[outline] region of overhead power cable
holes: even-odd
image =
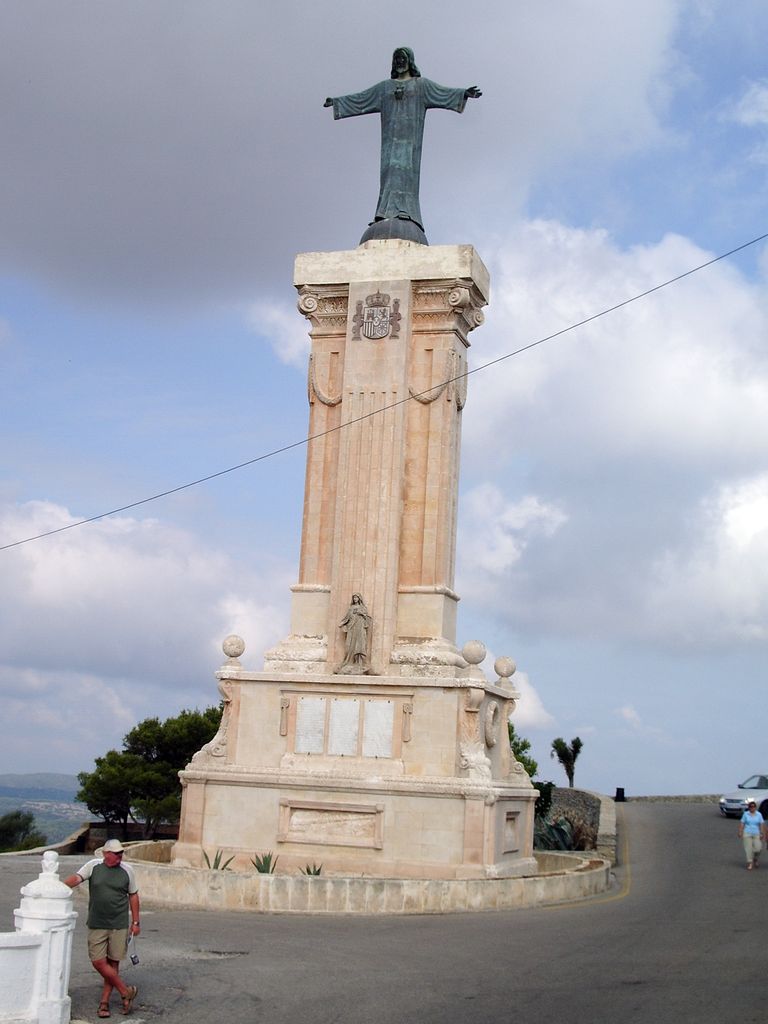
[[[36,541],[125,512],[256,464],[388,411],[408,402],[417,399],[449,384],[468,377],[553,340],[687,278],[768,238],[768,231],[688,270],[559,330],[446,380],[418,394],[408,396],[323,431],[308,436],[227,468],[102,513],[47,531],[12,542],[0,546],[0,552]]]

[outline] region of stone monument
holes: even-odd
[[[294,277],[300,311],[309,321],[311,344],[308,372],[309,432],[299,574],[292,592],[291,634],[266,654],[263,672],[242,667],[243,641],[233,635],[223,642],[227,660],[217,675],[224,708],[220,731],[182,772],[183,798],[180,837],[173,850],[173,864],[199,866],[217,849],[235,857],[231,867],[249,869],[254,854],[272,851],[287,872],[322,863],[323,873],[399,878],[491,878],[535,873],[532,845],[534,788],[509,748],[506,722],[519,696],[511,681],[515,663],[500,657],[491,683],[479,667],[486,650],[478,641],[456,648],[455,558],[461,416],[466,399],[469,334],[481,324],[489,293],[488,272],[471,245],[428,247],[420,219],[418,195],[423,119],[428,106],[462,110],[466,98],[480,96],[478,88],[450,90],[420,78],[411,51],[401,48],[394,53],[391,79],[357,95],[326,100],[337,116],[382,112],[382,174],[377,215],[354,251],[305,253],[296,258]]]

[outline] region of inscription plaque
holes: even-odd
[[[383,804],[355,805],[306,801],[280,800],[278,841],[326,845],[377,848],[383,848]]]
[[[325,717],[326,701],[321,697],[300,697],[297,706],[295,749],[296,753],[322,754],[324,749]]]
[[[389,758],[393,756],[395,700],[377,698],[360,699],[348,697],[304,696],[297,699],[294,749],[295,753],[352,757]]]
[[[390,700],[372,700],[365,701],[364,708],[364,726],[362,750],[363,756],[370,757],[383,757],[390,758],[392,754],[392,744],[394,717],[394,702]]]
[[[330,704],[330,713],[328,747],[327,754],[341,756],[357,756],[358,748],[359,718],[359,701],[355,699],[331,699]]]

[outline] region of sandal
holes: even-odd
[[[106,1001],[99,1002],[97,1014],[99,1018],[107,1018],[111,1017],[111,1011],[110,1013],[109,1003]]]
[[[134,985],[128,987],[126,995],[121,997],[123,1007],[122,1011],[123,1015],[131,1014],[133,1001],[136,999],[138,992],[138,987]]]

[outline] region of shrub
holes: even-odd
[[[550,812],[555,784],[552,782],[547,782],[533,781],[534,788],[538,790],[540,794],[536,801],[535,808],[535,817],[538,819],[543,819],[547,817]]]
[[[322,865],[318,865],[313,862],[313,865],[307,864],[305,868],[301,868],[299,869],[302,874],[310,876],[320,876],[322,869]]]
[[[207,867],[211,870],[220,870],[224,871],[229,869],[228,865],[233,861],[234,855],[230,856],[222,865],[223,851],[219,848],[214,856],[213,863],[211,863],[207,853],[203,850],[203,854]]]
[[[251,859],[251,862],[257,872],[268,874],[274,873],[278,857],[277,858],[271,850],[262,855],[254,854],[254,858]]]

